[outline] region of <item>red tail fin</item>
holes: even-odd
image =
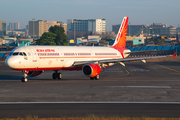
[[[176,55],[176,51],[173,55],[174,59]]]
[[[124,17],[123,22],[122,20],[121,26],[116,37],[115,41],[113,45],[113,47],[117,49],[120,48],[125,48],[126,44],[127,29],[128,25],[128,17]]]

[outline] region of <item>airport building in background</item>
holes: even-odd
[[[60,21],[47,21],[48,23],[48,30],[51,26],[55,26],[56,25],[64,28],[65,34],[67,34],[67,24]]]
[[[143,33],[148,33],[149,34],[148,26],[146,25],[128,25],[127,34],[128,36],[132,36],[141,34],[143,30]],[[112,31],[113,31],[117,34],[120,27],[120,24],[116,24],[118,25],[112,25]]]
[[[83,37],[87,38],[88,35],[97,34],[95,33],[101,34],[102,32],[106,32],[106,20],[104,19],[90,19],[86,20],[74,19],[68,19],[67,22],[67,33],[68,39],[75,39],[79,37]]]
[[[10,31],[12,31],[20,29],[20,23],[9,23],[8,27],[7,25],[7,30]]]
[[[137,36],[143,32],[143,34],[152,35],[163,35],[172,36],[176,35],[176,28],[172,26],[167,27],[167,25],[158,23],[153,23],[153,24],[149,26],[147,25],[128,25],[127,34],[128,36],[132,36],[136,35]],[[120,24],[116,25],[112,25],[112,31],[114,31],[117,35],[120,25]]]
[[[1,20],[0,21],[0,37],[2,37],[6,35],[6,22]]]
[[[66,34],[67,28],[67,24],[65,23],[60,22],[56,21],[47,21],[39,20],[37,21],[29,21],[29,26],[28,24],[29,30],[29,36],[33,36],[32,37],[34,36],[34,38],[38,38],[41,37],[44,32],[48,32],[48,31],[51,26],[55,26],[56,25],[64,28]]]
[[[29,31],[29,36],[33,36],[31,37],[36,38],[42,37],[41,36],[44,32],[48,32],[48,25],[47,21],[39,20],[37,21],[29,21],[29,28],[28,33]]]
[[[72,19],[68,19],[67,22],[67,27],[68,31],[82,31],[97,32],[104,32],[106,31],[105,27],[106,29],[106,20],[104,19],[96,19],[82,20]]]

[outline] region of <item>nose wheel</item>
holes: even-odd
[[[52,78],[55,79],[61,79],[62,78],[62,74],[59,72],[58,74],[58,71],[54,71],[56,72],[52,74]]]
[[[27,82],[29,80],[27,78],[28,74],[27,76],[28,72],[29,71],[23,71],[23,75],[24,74],[22,79],[20,80],[23,82]]]

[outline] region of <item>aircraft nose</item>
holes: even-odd
[[[12,57],[7,57],[9,58],[6,58],[5,62],[6,66],[10,67],[11,68],[15,68],[16,62]]]

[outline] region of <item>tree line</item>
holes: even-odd
[[[65,33],[64,28],[56,25],[55,26],[51,26],[48,31],[50,32],[47,32],[43,33],[41,37],[39,37],[41,38],[36,40],[36,45],[62,45],[67,46],[68,44],[67,35]]]

